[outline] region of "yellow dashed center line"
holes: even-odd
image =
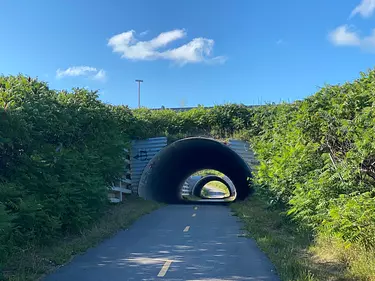
[[[192,216],[193,217],[195,217],[196,216],[195,212]]]
[[[190,226],[186,226],[183,231],[184,232],[188,232],[190,228]]]
[[[166,274],[172,262],[172,261],[167,260],[164,264],[157,276],[160,277],[164,277]]]

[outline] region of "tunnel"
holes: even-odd
[[[236,200],[243,200],[249,195],[250,191],[249,181],[251,177],[251,172],[249,167],[243,159],[237,153],[227,146],[220,142],[213,139],[197,137],[183,139],[175,142],[167,146],[157,153],[148,163],[143,172],[139,182],[138,193],[140,197],[165,203],[179,203],[183,201],[180,190],[185,180],[194,173],[201,170],[208,169],[216,170],[227,176],[233,183],[236,189],[237,196]]]
[[[195,185],[193,189],[193,195],[200,198],[202,190],[206,184],[213,181],[217,181],[223,183],[227,188],[230,194],[230,196],[234,196],[235,191],[233,190],[231,190],[231,188],[228,182],[224,179],[223,178],[216,175],[207,175],[209,176],[202,177]]]

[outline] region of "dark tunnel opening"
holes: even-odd
[[[196,138],[188,138],[177,141],[166,147],[153,157],[147,165],[142,174],[139,184],[138,192],[140,196],[144,198],[166,203],[178,203],[182,201],[180,189],[187,177],[200,170],[209,169],[216,170],[226,175],[233,183],[236,189],[237,195],[237,200],[243,200],[250,194],[249,179],[252,175],[249,167],[243,159],[233,150],[220,142],[212,139],[194,137]]]

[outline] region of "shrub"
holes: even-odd
[[[101,215],[107,204],[108,186],[120,175],[124,167],[124,149],[128,144],[130,132],[135,131],[129,124],[134,119],[130,110],[126,108],[109,106],[99,101],[97,93],[81,89],[74,89],[70,92],[49,90],[47,83],[19,76],[0,77],[0,233],[0,241],[7,241],[7,247],[2,243],[0,262],[4,259],[9,251],[14,251],[18,248],[25,248],[27,244],[46,244],[68,233],[76,233],[85,228]]]
[[[339,236],[347,241],[356,242],[374,247],[375,242],[371,235],[374,231],[375,224],[374,211],[375,163],[375,99],[373,93],[375,89],[375,71],[371,70],[366,74],[362,73],[361,78],[353,82],[342,85],[324,87],[318,93],[292,105],[282,105],[257,109],[258,113],[254,115],[255,123],[261,125],[252,131],[256,134],[250,138],[260,161],[257,174],[257,182],[268,187],[274,196],[273,202],[281,202],[289,208],[289,214],[295,219],[320,231]],[[261,117],[266,119],[259,121]]]

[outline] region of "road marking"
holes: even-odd
[[[195,212],[192,216],[193,217],[195,217],[196,216]]]
[[[166,274],[172,262],[173,261],[167,260],[164,264],[157,276],[160,277],[164,277]]]
[[[194,210],[197,210],[199,208],[196,206],[195,205]]]
[[[183,231],[184,232],[188,232],[190,228],[190,226],[186,226]]]

